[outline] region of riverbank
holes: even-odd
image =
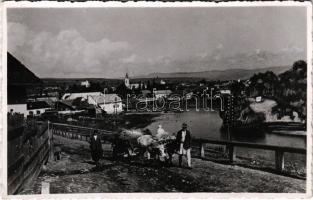
[[[259,113],[263,113],[265,117],[265,122],[297,122],[299,123],[303,121],[298,117],[298,113],[294,112],[292,112],[293,117],[292,118],[288,115],[286,115],[279,117],[279,114],[277,113],[273,114],[273,111],[274,107],[278,105],[276,101],[271,99],[263,99],[263,101],[261,102],[255,102],[255,101],[250,99],[251,103],[250,102],[250,107],[254,112]]]
[[[301,193],[305,192],[305,180],[298,179],[279,175],[259,170],[250,169],[236,165],[227,165],[209,161],[193,158],[193,169],[181,168],[177,167],[177,157],[174,158],[174,166],[170,167],[161,167],[157,162],[149,162],[145,160],[133,160],[129,162],[123,161],[115,161],[111,159],[111,152],[110,145],[104,144],[105,156],[101,162],[102,166],[96,169],[90,160],[90,156],[88,143],[81,141],[70,140],[59,136],[55,136],[55,143],[61,144],[62,152],[62,157],[60,161],[48,163],[45,169],[40,175],[33,186],[23,191],[23,195],[32,193],[39,194],[41,191],[41,186],[42,182],[48,182],[50,185],[50,193],[86,193],[119,192],[262,192],[273,193],[280,192]]]

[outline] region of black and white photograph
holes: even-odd
[[[311,136],[311,63],[312,59],[311,38],[312,8],[310,3],[236,3],[164,3],[99,3],[99,5],[82,3],[63,6],[61,2],[52,4],[29,4],[5,4],[5,49],[2,56],[4,60],[5,94],[1,96],[6,108],[2,108],[4,131],[7,195],[21,196],[60,194],[141,193],[177,194],[176,198],[193,193],[207,194],[247,193],[296,193],[303,196],[310,194]]]

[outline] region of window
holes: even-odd
[[[29,115],[33,116],[31,115],[33,115],[33,111],[29,111]]]
[[[40,110],[38,110],[37,109],[36,114],[40,114]]]

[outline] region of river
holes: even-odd
[[[226,140],[226,134],[221,131],[220,129],[222,125],[222,120],[219,116],[218,112],[206,111],[193,111],[178,113],[168,113],[162,114],[153,118],[153,122],[145,128],[149,128],[152,132],[156,132],[158,125],[161,124],[166,131],[172,133],[176,133],[180,129],[183,122],[185,122],[188,124],[188,128],[191,132],[193,136],[198,138],[215,139]],[[306,148],[306,141],[305,137],[301,136],[284,135],[271,133],[255,134],[252,132],[250,134],[240,135],[232,135],[232,140],[242,142],[246,142],[275,145],[284,146],[301,147]]]

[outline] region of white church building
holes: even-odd
[[[126,87],[130,89],[146,89],[147,87],[147,85],[143,83],[130,83],[130,79],[128,75],[128,73],[126,73],[124,81]]]

